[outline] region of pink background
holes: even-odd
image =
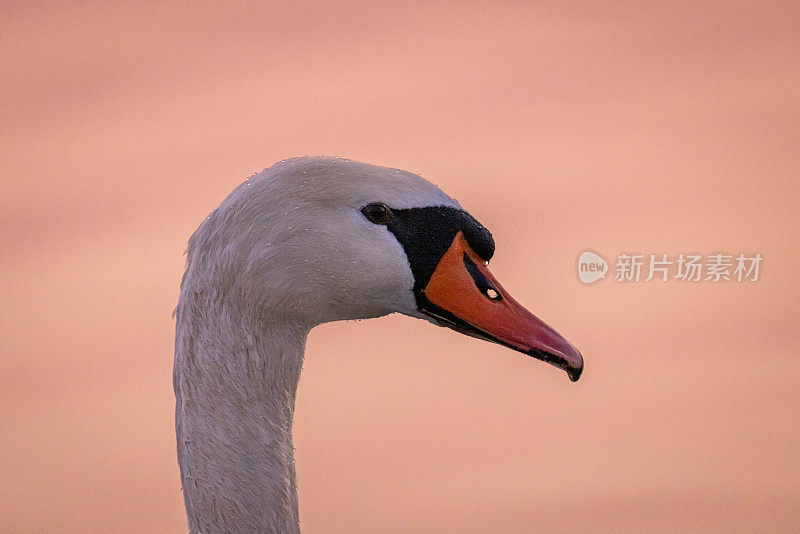
[[[799,266],[800,10],[795,3],[689,2],[659,4],[602,2],[375,5],[325,6],[287,2],[214,9],[205,4],[157,8],[99,2],[2,4],[0,11],[0,395],[0,521],[7,532],[183,532],[186,527],[175,452],[171,377],[174,309],[188,235],[237,183],[279,159],[304,154],[335,155],[417,171],[447,191],[494,232],[498,247],[491,269],[511,293],[580,348],[588,362],[582,381],[571,385],[564,373],[511,351],[403,317],[326,325],[312,331],[300,386],[295,427],[302,527],[307,532],[797,531],[800,526]],[[765,259],[758,283],[579,283],[574,262],[585,248],[612,258],[621,253],[761,253]]]

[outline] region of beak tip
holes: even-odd
[[[544,350],[537,347],[530,349],[525,353],[530,356],[550,364],[564,370],[572,382],[578,381],[582,374],[584,366],[582,355],[573,346],[569,345],[570,350],[565,352]]]
[[[572,359],[565,367],[567,373],[569,378],[573,382],[577,382],[581,376],[584,368],[584,364],[582,355],[575,349],[575,355]]]
[[[570,381],[574,382],[578,381],[583,371],[583,367],[582,365],[579,367],[571,367],[566,370]]]

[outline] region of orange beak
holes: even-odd
[[[468,244],[462,232],[458,232],[447,252],[443,255],[418,299],[420,311],[434,318],[441,324],[468,335],[504,345],[565,370],[573,382],[578,380],[583,370],[583,359],[579,351],[553,329],[531,313],[510,296],[493,276],[484,263]]]

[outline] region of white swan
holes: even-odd
[[[429,320],[472,336],[500,343],[565,369],[574,382],[584,366],[580,353],[559,335],[513,300],[485,267],[495,248],[490,233],[446,194],[422,178],[408,172],[340,159],[319,157],[285,160],[248,179],[231,193],[191,236],[177,310],[174,370],[177,448],[190,532],[299,532],[298,507],[292,438],[293,412],[307,334],[312,327],[330,321],[376,317],[395,312]]]

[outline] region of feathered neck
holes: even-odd
[[[236,300],[189,289],[184,282],[177,311],[174,386],[176,397],[176,427],[178,456],[190,532],[299,532],[298,502],[292,438],[292,426],[296,392],[301,370],[308,328],[247,313],[230,304]]]

